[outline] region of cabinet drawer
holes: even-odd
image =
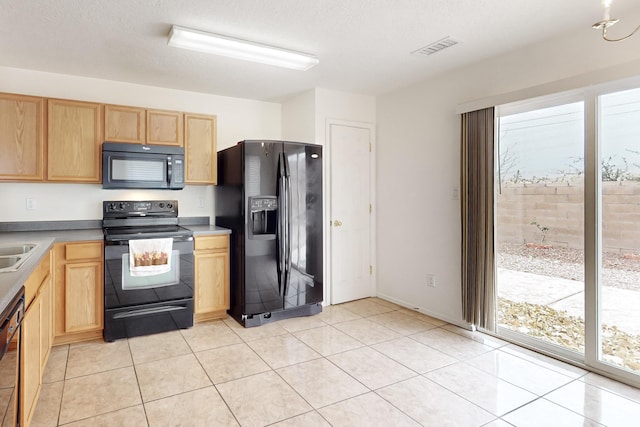
[[[220,250],[224,249],[226,250],[229,246],[229,235],[220,235],[217,236],[196,237],[194,246],[196,251],[199,250]]]
[[[65,259],[70,260],[93,259],[102,258],[102,242],[83,242],[81,243],[72,243],[66,244],[65,249]]]

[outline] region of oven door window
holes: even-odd
[[[129,253],[122,254],[122,290],[128,290],[149,289],[179,284],[180,278],[180,252],[177,250],[173,250],[171,258],[171,267],[169,271],[165,273],[146,276],[132,276],[130,270]]]

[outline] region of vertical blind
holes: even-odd
[[[462,241],[462,306],[464,320],[474,326],[495,332],[496,287],[495,282],[494,237],[494,107],[462,114],[461,157],[461,197]]]

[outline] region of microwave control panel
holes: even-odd
[[[182,159],[174,159],[173,164],[173,179],[175,183],[179,184],[183,183],[184,179],[184,163]]]
[[[116,215],[120,216],[130,214],[130,215],[151,214],[155,213],[174,214],[177,216],[178,204],[177,200],[156,200],[152,201],[109,201],[103,202],[103,215],[106,217],[110,217]]]

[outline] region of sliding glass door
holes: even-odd
[[[501,106],[497,108],[496,227],[497,312],[498,334],[563,358],[577,361],[636,385],[640,385],[640,80],[631,85],[594,87],[581,92]]]
[[[497,316],[499,329],[502,334],[516,334],[521,339],[563,354],[576,353],[572,357],[581,358],[584,353],[584,231],[582,218],[584,209],[584,103],[568,98],[500,107],[499,120],[498,179],[496,229],[498,311]]]
[[[597,283],[597,329],[599,336],[597,342],[597,360],[604,364],[638,374],[640,370],[640,88],[603,94],[597,98],[598,140],[600,151],[600,169],[598,203],[601,208],[600,231],[598,250],[600,260],[599,279]]]

